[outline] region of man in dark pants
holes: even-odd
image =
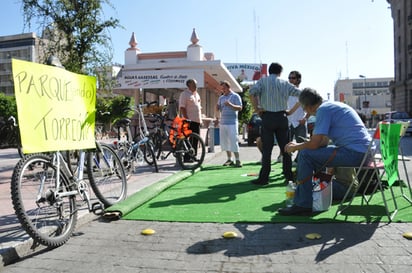
[[[194,79],[188,79],[186,82],[187,89],[183,91],[180,95],[179,100],[179,108],[181,117],[183,117],[190,120],[190,129],[195,133],[200,134],[200,126],[202,122],[201,107],[201,100],[200,96],[197,91],[197,81]],[[184,161],[189,162],[193,161],[186,153],[185,156]],[[195,138],[192,143],[193,147],[197,147],[198,144]],[[197,151],[196,149],[195,155]]]
[[[260,170],[259,177],[251,183],[258,185],[265,185],[269,183],[269,176],[271,169],[271,158],[274,142],[274,133],[278,142],[280,150],[284,151],[285,146],[288,142],[288,135],[287,102],[289,96],[299,96],[301,90],[288,82],[279,78],[283,69],[281,65],[277,63],[272,63],[269,68],[269,76],[261,79],[250,89],[251,101],[255,111],[262,117],[262,131],[261,135],[262,143],[262,166]],[[286,181],[293,180],[291,155],[284,152],[283,161],[283,174]]]

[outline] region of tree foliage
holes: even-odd
[[[118,95],[120,96],[110,97],[112,98],[97,97],[96,106],[96,123],[110,124],[118,119],[131,116],[134,112],[126,112],[125,109],[129,108],[132,104],[131,98],[129,97]]]
[[[14,96],[8,96],[3,93],[0,93],[0,117],[7,119],[10,115],[11,116],[17,117],[17,108],[15,98]]]
[[[111,40],[108,29],[120,27],[119,20],[111,17],[107,19],[103,18],[103,4],[113,8],[109,0],[22,0],[22,6],[25,25],[30,28],[33,22],[37,25],[42,32],[42,37],[45,41],[45,61],[49,55],[54,55],[58,57],[67,70],[77,73],[91,74],[93,68],[98,67],[102,67],[111,63],[112,57],[112,51]]]
[[[252,115],[253,111],[249,96],[249,86],[247,85],[241,84],[243,91],[244,92],[238,94],[241,96],[243,106],[241,111],[238,114],[239,126],[241,127],[244,125],[242,124],[247,124]]]
[[[122,96],[119,95],[119,96],[114,97],[111,102],[111,112],[114,118],[124,117],[127,116],[131,112],[125,112],[126,109],[130,108],[131,104],[131,99],[130,97]],[[131,113],[132,114],[133,114],[133,112]]]

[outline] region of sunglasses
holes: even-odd
[[[287,79],[296,79],[296,77],[292,77],[292,76]]]

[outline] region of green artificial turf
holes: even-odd
[[[130,198],[108,209],[108,211],[121,211],[122,219],[135,220],[173,221],[182,222],[212,222],[223,223],[246,222],[319,222],[345,221],[352,222],[388,222],[380,192],[375,193],[369,205],[362,205],[360,196],[356,197],[352,205],[335,218],[338,203],[334,203],[328,211],[318,213],[312,216],[282,216],[277,213],[278,208],[284,207],[285,193],[286,188],[281,170],[281,164],[273,164],[270,179],[270,184],[265,186],[257,186],[250,183],[256,176],[260,169],[260,165],[253,163],[247,163],[241,168],[217,166],[204,166],[201,171],[194,173],[186,172],[178,173],[179,177],[165,179],[137,193]],[[399,195],[399,186],[393,186],[399,210],[393,221],[412,222],[412,209],[409,203]],[[393,209],[393,201],[390,195],[390,191],[386,189],[385,193],[391,210]]]

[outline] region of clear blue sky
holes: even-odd
[[[216,59],[229,63],[237,62],[246,63],[264,63],[279,62],[284,66],[284,72],[281,77],[286,78],[290,70],[299,70],[303,76],[302,87],[314,87],[326,98],[328,92],[332,99],[334,83],[340,78],[359,78],[360,74],[370,77],[394,77],[393,22],[389,6],[386,0],[264,0],[257,1],[233,0],[211,0],[207,1],[189,0],[111,0],[116,10],[106,10],[105,17],[114,16],[118,18],[124,29],[111,30],[115,54],[114,62],[124,64],[124,52],[128,45],[132,32],[134,32],[140,49],[144,52],[183,51],[189,45],[192,29],[195,28],[205,52],[213,52]],[[0,36],[33,31],[37,29],[23,29],[23,20],[19,0],[1,0],[2,14],[0,21]]]

